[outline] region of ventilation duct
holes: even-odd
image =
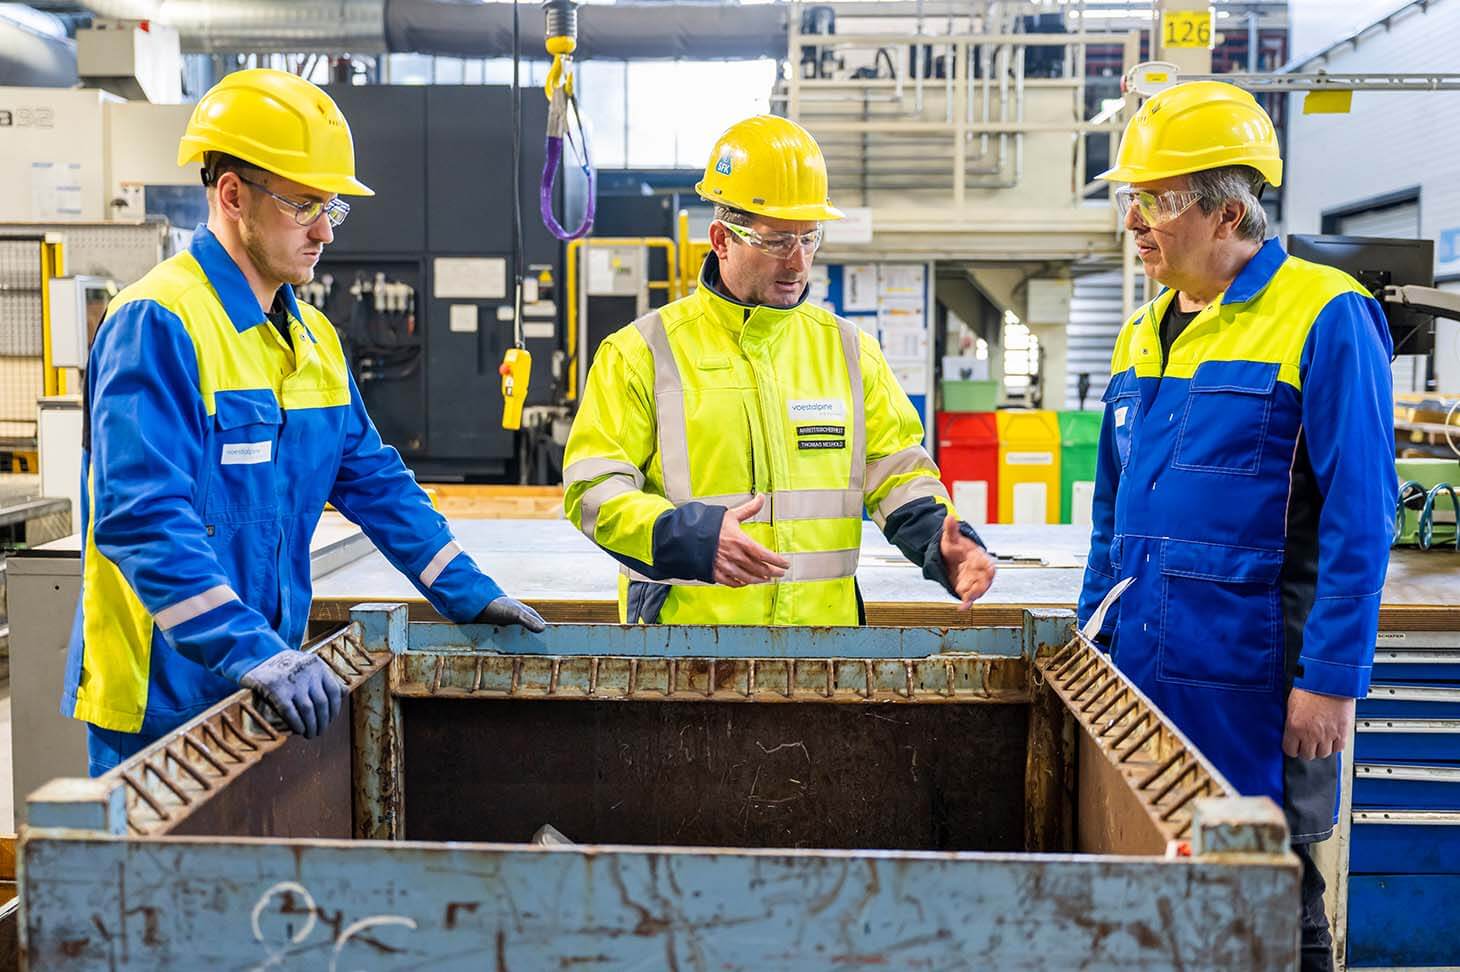
[[[60,19],[19,4],[0,4],[0,85],[26,87],[72,87],[78,83],[76,48],[74,42],[67,38],[65,26]]]
[[[99,16],[128,20],[151,20],[177,29],[185,53],[319,52],[377,54],[385,51],[476,58],[511,56],[512,4],[503,2],[467,3],[444,0],[87,0],[86,6]],[[740,59],[785,56],[786,10],[782,4],[739,5],[716,3],[618,3],[592,6],[580,16],[578,58],[646,59],[651,58]],[[538,4],[523,3],[520,12],[524,55],[545,58],[541,43],[543,14]]]

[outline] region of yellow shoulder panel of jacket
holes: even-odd
[[[1349,292],[1369,296],[1368,291],[1344,271],[1289,256],[1275,272],[1266,286],[1249,300],[1217,305],[1194,320],[1192,326],[1202,332],[1172,351],[1172,360],[1161,367],[1158,322],[1172,298],[1170,290],[1162,293],[1138,310],[1120,331],[1112,358],[1112,375],[1134,367],[1141,377],[1191,378],[1204,361],[1248,361],[1278,365],[1277,380],[1301,390],[1301,357],[1313,324],[1330,301]],[[1204,326],[1209,312],[1217,316],[1221,324],[1208,332]]]
[[[1136,329],[1144,319],[1153,301],[1139,308],[1129,320],[1120,328],[1112,354],[1111,369],[1111,375],[1118,375],[1131,367],[1131,346],[1134,335]]]
[[[301,361],[299,376],[285,384],[282,391],[284,409],[291,410],[300,408],[349,406],[351,399],[349,381],[349,367],[336,329],[322,311],[305,302],[298,302],[301,322],[315,338],[313,362]]]
[[[166,260],[114,298],[108,310],[109,315],[129,302],[148,300],[175,314],[191,338],[197,358],[200,392],[208,415],[215,413],[215,393],[222,391],[273,389],[277,397],[287,364],[286,352],[264,326],[238,332],[199,264],[190,252],[182,252]],[[349,404],[347,370],[336,332],[325,316],[308,304],[300,304],[300,314],[319,343],[320,367],[314,381],[321,386],[308,394],[312,407]]]

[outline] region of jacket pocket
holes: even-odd
[[[1190,382],[1187,403],[1175,450],[1173,466],[1191,470],[1256,476],[1267,436],[1279,364],[1247,361],[1209,361],[1201,364]]]
[[[283,414],[270,391],[245,391],[216,393],[213,437],[204,514],[211,520],[243,522],[274,518],[278,507],[276,465]]]
[[[1162,680],[1265,693],[1276,689],[1283,651],[1279,579],[1284,557],[1283,551],[1179,540],[1165,540],[1162,544],[1158,676]]]
[[[1107,419],[1111,424],[1122,470],[1127,467],[1132,448],[1134,428],[1140,414],[1140,397],[1137,379],[1132,371],[1127,371],[1112,377],[1101,399],[1108,406]]]

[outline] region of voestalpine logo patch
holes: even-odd
[[[223,445],[221,460],[221,465],[268,463],[271,459],[273,441],[265,440],[260,442],[244,443],[228,443]]]
[[[723,175],[730,175],[732,171],[731,155],[727,152],[720,157],[715,167],[716,172]]]
[[[829,398],[821,399],[788,400],[788,415],[792,422],[813,422],[842,420],[846,415],[846,402],[840,399]]]

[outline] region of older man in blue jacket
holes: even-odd
[[[1100,635],[1116,663],[1175,722],[1243,794],[1270,796],[1283,807],[1303,866],[1302,968],[1331,969],[1331,941],[1310,845],[1329,836],[1335,821],[1338,757],[1354,721],[1355,700],[1368,690],[1396,494],[1389,334],[1381,307],[1356,281],[1339,271],[1290,257],[1267,231],[1258,197],[1264,183],[1281,184],[1282,165],[1271,120],[1248,93],[1215,81],[1176,85],[1147,101],[1128,128],[1108,179],[1125,183],[1116,194],[1147,274],[1166,288],[1123,327],[1115,349],[1099,448],[1092,544],[1080,605],[1080,620],[1088,619],[1120,578],[1134,577]]]

